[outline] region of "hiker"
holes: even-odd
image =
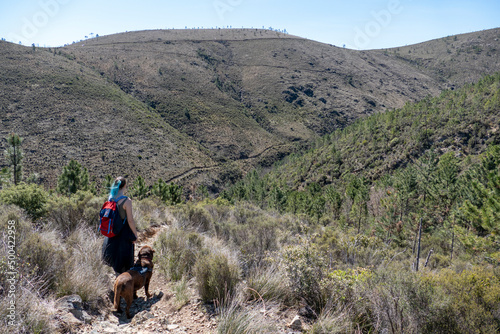
[[[133,266],[134,260],[134,244],[137,239],[137,232],[132,212],[132,201],[126,196],[124,194],[127,188],[126,178],[121,177],[117,177],[113,183],[108,200],[115,200],[117,203],[117,207],[120,217],[124,222],[120,232],[115,237],[105,237],[105,238],[102,248],[102,258],[104,263],[112,267],[117,275],[129,270]]]

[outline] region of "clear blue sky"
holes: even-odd
[[[286,1],[282,0],[156,0],[133,1],[129,0],[28,0],[12,1],[2,0],[0,4],[0,37],[16,43],[20,41],[25,45],[37,44],[41,46],[59,46],[83,39],[92,34],[106,35],[126,31],[173,28],[180,29],[198,27],[232,27],[285,29],[291,34],[334,45],[357,49],[385,48],[417,43],[445,36],[500,27],[500,1],[496,0],[357,0],[323,0]]]

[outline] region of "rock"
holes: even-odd
[[[302,321],[300,320],[300,316],[298,315],[296,315],[293,319],[287,326],[289,328],[295,330],[301,330],[303,329],[302,325]]]
[[[303,317],[310,319],[316,319],[317,317],[316,313],[314,311],[310,306],[306,305],[305,306],[299,309],[298,314]]]
[[[59,310],[66,310],[68,311],[72,309],[81,309],[82,307],[82,300],[80,296],[78,295],[68,295],[70,296],[65,296],[60,298],[55,301],[55,308]]]
[[[168,320],[167,317],[160,317],[159,320],[159,324],[160,324],[162,328],[167,329],[168,329],[169,324],[170,325]]]
[[[167,325],[167,330],[171,331],[176,329],[179,328],[179,325],[178,325],[170,324],[172,325]]]
[[[76,295],[68,295],[70,296],[65,296],[58,299],[55,303],[55,308],[64,314],[64,323],[75,322],[71,318],[66,315],[66,313],[70,313],[77,319],[82,322],[89,324],[92,322],[92,318],[87,312],[82,309],[82,300],[80,296]]]
[[[137,324],[140,324],[150,319],[154,318],[154,315],[148,311],[143,311],[138,313],[133,317],[131,324],[132,323],[133,325]]]
[[[71,327],[69,328],[78,326],[82,324],[82,321],[81,321],[75,317],[72,313],[68,312],[63,312],[60,316],[60,321],[64,323],[65,325]]]
[[[74,309],[69,311],[78,319],[83,322],[87,324],[90,324],[92,321],[92,317],[86,312],[87,311]]]

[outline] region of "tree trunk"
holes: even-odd
[[[427,257],[424,267],[427,267],[428,263],[429,260],[433,252],[433,249],[431,249]]]
[[[454,260],[453,259],[454,243],[455,235],[453,230],[452,235],[451,251],[450,257],[450,261]]]
[[[418,243],[417,253],[416,266],[416,270],[418,273],[419,265],[420,254],[421,246],[421,240],[422,222],[422,218],[420,218],[419,230]]]

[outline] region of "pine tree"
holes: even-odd
[[[341,194],[332,186],[328,186],[325,190],[325,198],[331,209],[334,217],[334,219],[339,219],[342,205],[343,203],[343,199]]]
[[[143,199],[147,197],[148,189],[143,178],[139,175],[134,181],[131,188],[131,195],[139,199]]]
[[[79,190],[88,190],[89,186],[89,177],[87,169],[85,168],[75,160],[71,160],[68,165],[63,167],[62,174],[59,176],[57,189],[59,193],[70,195],[75,193]]]
[[[106,195],[108,195],[110,192],[111,187],[114,181],[111,175],[107,174],[104,179],[102,193]]]
[[[12,182],[16,185],[21,181],[22,177],[22,168],[23,152],[21,146],[23,139],[16,134],[12,133],[6,138],[9,146],[5,152],[7,163],[12,169]]]
[[[360,233],[362,220],[367,216],[368,212],[368,208],[367,203],[369,199],[369,191],[366,180],[364,178],[351,175],[351,176],[346,188],[346,194],[351,200],[353,204],[351,208],[350,215],[358,221],[358,233]]]
[[[173,205],[178,204],[182,202],[182,187],[176,184],[172,183],[168,184],[160,178],[153,186],[152,192],[156,196],[169,205]]]

